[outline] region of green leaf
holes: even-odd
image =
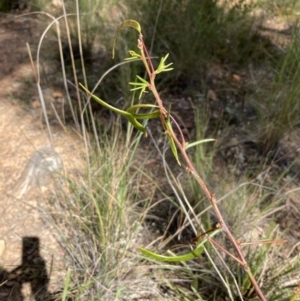
[[[138,75],[135,76],[140,80],[140,81],[148,86],[150,85],[148,81],[147,81],[143,78]]]
[[[167,65],[165,65],[165,61],[166,61],[169,55],[168,53],[165,57],[161,58],[161,60],[157,69],[155,72],[157,74],[162,73],[160,72],[165,72],[173,70],[175,68],[167,68],[173,64],[174,63],[171,63]]]
[[[121,30],[125,27],[132,27],[136,29],[139,33],[140,35],[141,33],[141,27],[139,23],[137,21],[133,20],[129,19],[131,20],[125,20],[125,21],[121,23],[121,25],[117,28],[116,33],[113,40],[112,57],[113,58],[114,58],[114,54],[115,44],[117,37],[120,31]]]
[[[89,94],[93,99],[103,106],[125,117],[126,117],[129,122],[137,129],[147,135],[146,129],[145,128],[142,124],[137,121],[134,115],[129,112],[121,110],[110,105],[104,101],[93,94],[80,83],[79,84],[83,90]]]
[[[171,149],[174,156],[178,164],[181,166],[181,163],[180,163],[177,150],[176,145],[173,138],[171,137],[169,133],[167,133],[167,135]]]
[[[141,85],[138,87],[130,89],[131,91],[140,90],[141,90],[140,94],[139,95],[139,99],[140,99],[143,93],[147,93],[146,89],[147,87],[148,86]],[[135,83],[129,83],[133,85]]]
[[[129,54],[132,56],[128,58],[123,59],[126,61],[130,60],[139,59],[140,57],[140,55],[135,52],[131,50],[130,49]]]
[[[144,79],[141,77],[137,75],[137,78],[141,81],[139,82],[130,82],[129,84],[134,86],[138,86],[129,90],[132,90],[130,91],[141,90],[139,97],[139,99],[141,98],[142,94],[147,92],[146,89],[150,86],[149,82]]]
[[[160,255],[143,248],[139,248],[142,254],[158,261],[173,262],[182,262],[190,260],[201,255],[204,249],[204,246],[200,246],[200,247],[189,253],[182,255],[177,255],[179,256],[173,255],[170,256]]]
[[[181,164],[179,160],[177,149],[176,145],[172,136],[172,134],[174,134],[171,123],[170,118],[170,111],[171,107],[169,106],[168,114],[166,120],[165,118],[165,123],[164,125],[166,130],[166,134],[168,138],[171,149],[172,152],[174,156],[177,161],[177,162],[180,166]]]
[[[204,245],[207,240],[207,238],[203,238],[194,250],[189,253],[181,255],[172,255],[170,256],[162,255],[155,253],[143,248],[139,248],[142,254],[150,258],[158,261],[169,262],[182,262],[190,260],[201,255],[204,249]],[[218,228],[209,234],[208,233],[209,237],[213,237],[214,236],[222,230]]]
[[[150,104],[138,104],[130,107],[127,111],[128,112],[132,114],[136,119],[151,119],[156,118],[160,116],[160,110],[156,110],[152,112],[143,114],[141,113],[135,113],[135,111],[141,108],[159,108],[158,106]]]
[[[217,139],[207,138],[209,139],[204,139],[191,143],[186,144],[186,149],[188,149],[195,146],[199,144],[207,143],[208,142],[212,142],[216,140]]]

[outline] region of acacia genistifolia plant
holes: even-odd
[[[133,27],[139,34],[137,46],[138,51],[129,51],[130,57],[125,60],[139,60],[143,63],[148,77],[147,80],[137,75],[137,81],[128,83],[133,87],[131,90],[136,91],[140,91],[139,98],[146,92],[151,92],[156,100],[156,104],[136,104],[132,106],[125,111],[112,106],[95,95],[82,85],[81,86],[86,93],[103,106],[123,116],[138,130],[147,135],[147,130],[140,120],[146,120],[155,118],[159,118],[169,142],[170,147],[175,158],[178,164],[185,166],[185,171],[193,176],[202,189],[208,200],[218,220],[217,227],[205,231],[195,238],[196,246],[190,253],[177,256],[173,254],[166,256],[154,253],[144,248],[140,248],[140,251],[147,257],[153,260],[175,262],[181,262],[190,260],[202,254],[204,250],[204,243],[209,242],[226,254],[239,264],[244,270],[248,276],[257,295],[260,300],[267,300],[260,286],[254,276],[242,250],[242,245],[250,242],[239,242],[234,236],[217,204],[215,195],[210,191],[192,162],[187,151],[187,149],[204,141],[200,141],[189,143],[186,141],[179,125],[173,115],[170,107],[166,108],[156,88],[155,79],[158,74],[172,70],[172,63],[166,63],[168,54],[161,58],[159,65],[156,69],[154,67],[145,44],[142,33],[140,24],[134,20],[125,20],[118,28],[114,39],[113,48],[113,56],[116,39],[120,30],[126,27]],[[226,236],[235,253],[230,252],[227,248],[221,245],[212,238],[217,234],[221,232]],[[261,243],[280,243],[283,241],[273,241],[264,241]],[[149,113],[140,113],[140,110],[149,109]]]

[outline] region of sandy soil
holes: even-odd
[[[72,129],[64,131],[58,126],[52,127],[53,141],[53,146],[50,145],[48,135],[41,117],[41,110],[39,105],[36,101],[37,92],[33,92],[27,103],[32,103],[31,107],[22,108],[13,96],[28,81],[34,81],[34,77],[30,63],[25,43],[29,43],[34,48],[37,43],[37,38],[45,28],[45,24],[28,17],[1,16],[0,23],[0,134],[0,191],[1,195],[0,206],[0,281],[0,300],[34,300],[31,295],[35,294],[35,300],[44,300],[54,292],[60,290],[64,281],[66,269],[64,252],[54,234],[53,227],[45,220],[46,200],[56,182],[50,174],[49,168],[58,172],[76,168],[81,161],[73,155],[81,153],[81,145],[79,137],[75,135]],[[50,90],[48,93],[50,98],[56,95],[59,91]],[[50,168],[47,162],[52,164]]]

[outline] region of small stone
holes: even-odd
[[[233,82],[238,83],[242,82],[241,81],[241,76],[240,76],[237,74],[233,74],[232,77]]]
[[[41,106],[41,105],[40,101],[36,100],[35,100],[31,102],[31,107],[34,109],[40,108]]]
[[[61,92],[55,91],[52,93],[53,98],[63,98],[63,94]]]
[[[15,88],[19,88],[24,84],[20,82],[15,82],[14,84],[13,82],[13,87]]]

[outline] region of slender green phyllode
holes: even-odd
[[[119,32],[121,30],[125,27],[132,27],[136,29],[139,33],[140,35],[141,33],[141,27],[139,23],[137,21],[133,20],[125,20],[118,28],[115,35],[113,42],[112,57],[113,59],[114,57],[114,52],[116,40]]]
[[[177,149],[176,145],[172,136],[174,132],[173,133],[172,125],[170,119],[170,114],[171,106],[169,106],[167,118],[166,117],[164,126],[166,130],[166,134],[168,138],[171,149],[174,156],[178,164],[181,165],[180,161],[179,160]]]
[[[182,262],[190,260],[201,255],[204,250],[204,244],[206,243],[207,239],[208,238],[203,238],[194,250],[189,253],[181,255],[174,255],[170,256],[162,255],[155,253],[143,248],[139,248],[142,254],[151,259],[164,262]],[[208,237],[212,237],[214,236],[221,231],[223,231],[220,229],[216,229],[216,230],[210,233]]]
[[[136,120],[139,119],[143,119],[141,120],[156,118],[160,116],[160,111],[158,110],[149,113],[139,114],[138,114],[134,112],[142,108],[157,108],[157,106],[156,105],[148,104],[140,104],[134,105],[131,107],[126,111],[121,110],[107,103],[93,94],[80,83],[79,84],[84,91],[90,95],[96,101],[100,104],[108,109],[112,110],[112,111],[121,115],[127,118],[128,121],[137,129],[147,135],[146,129],[145,128],[141,123]]]

